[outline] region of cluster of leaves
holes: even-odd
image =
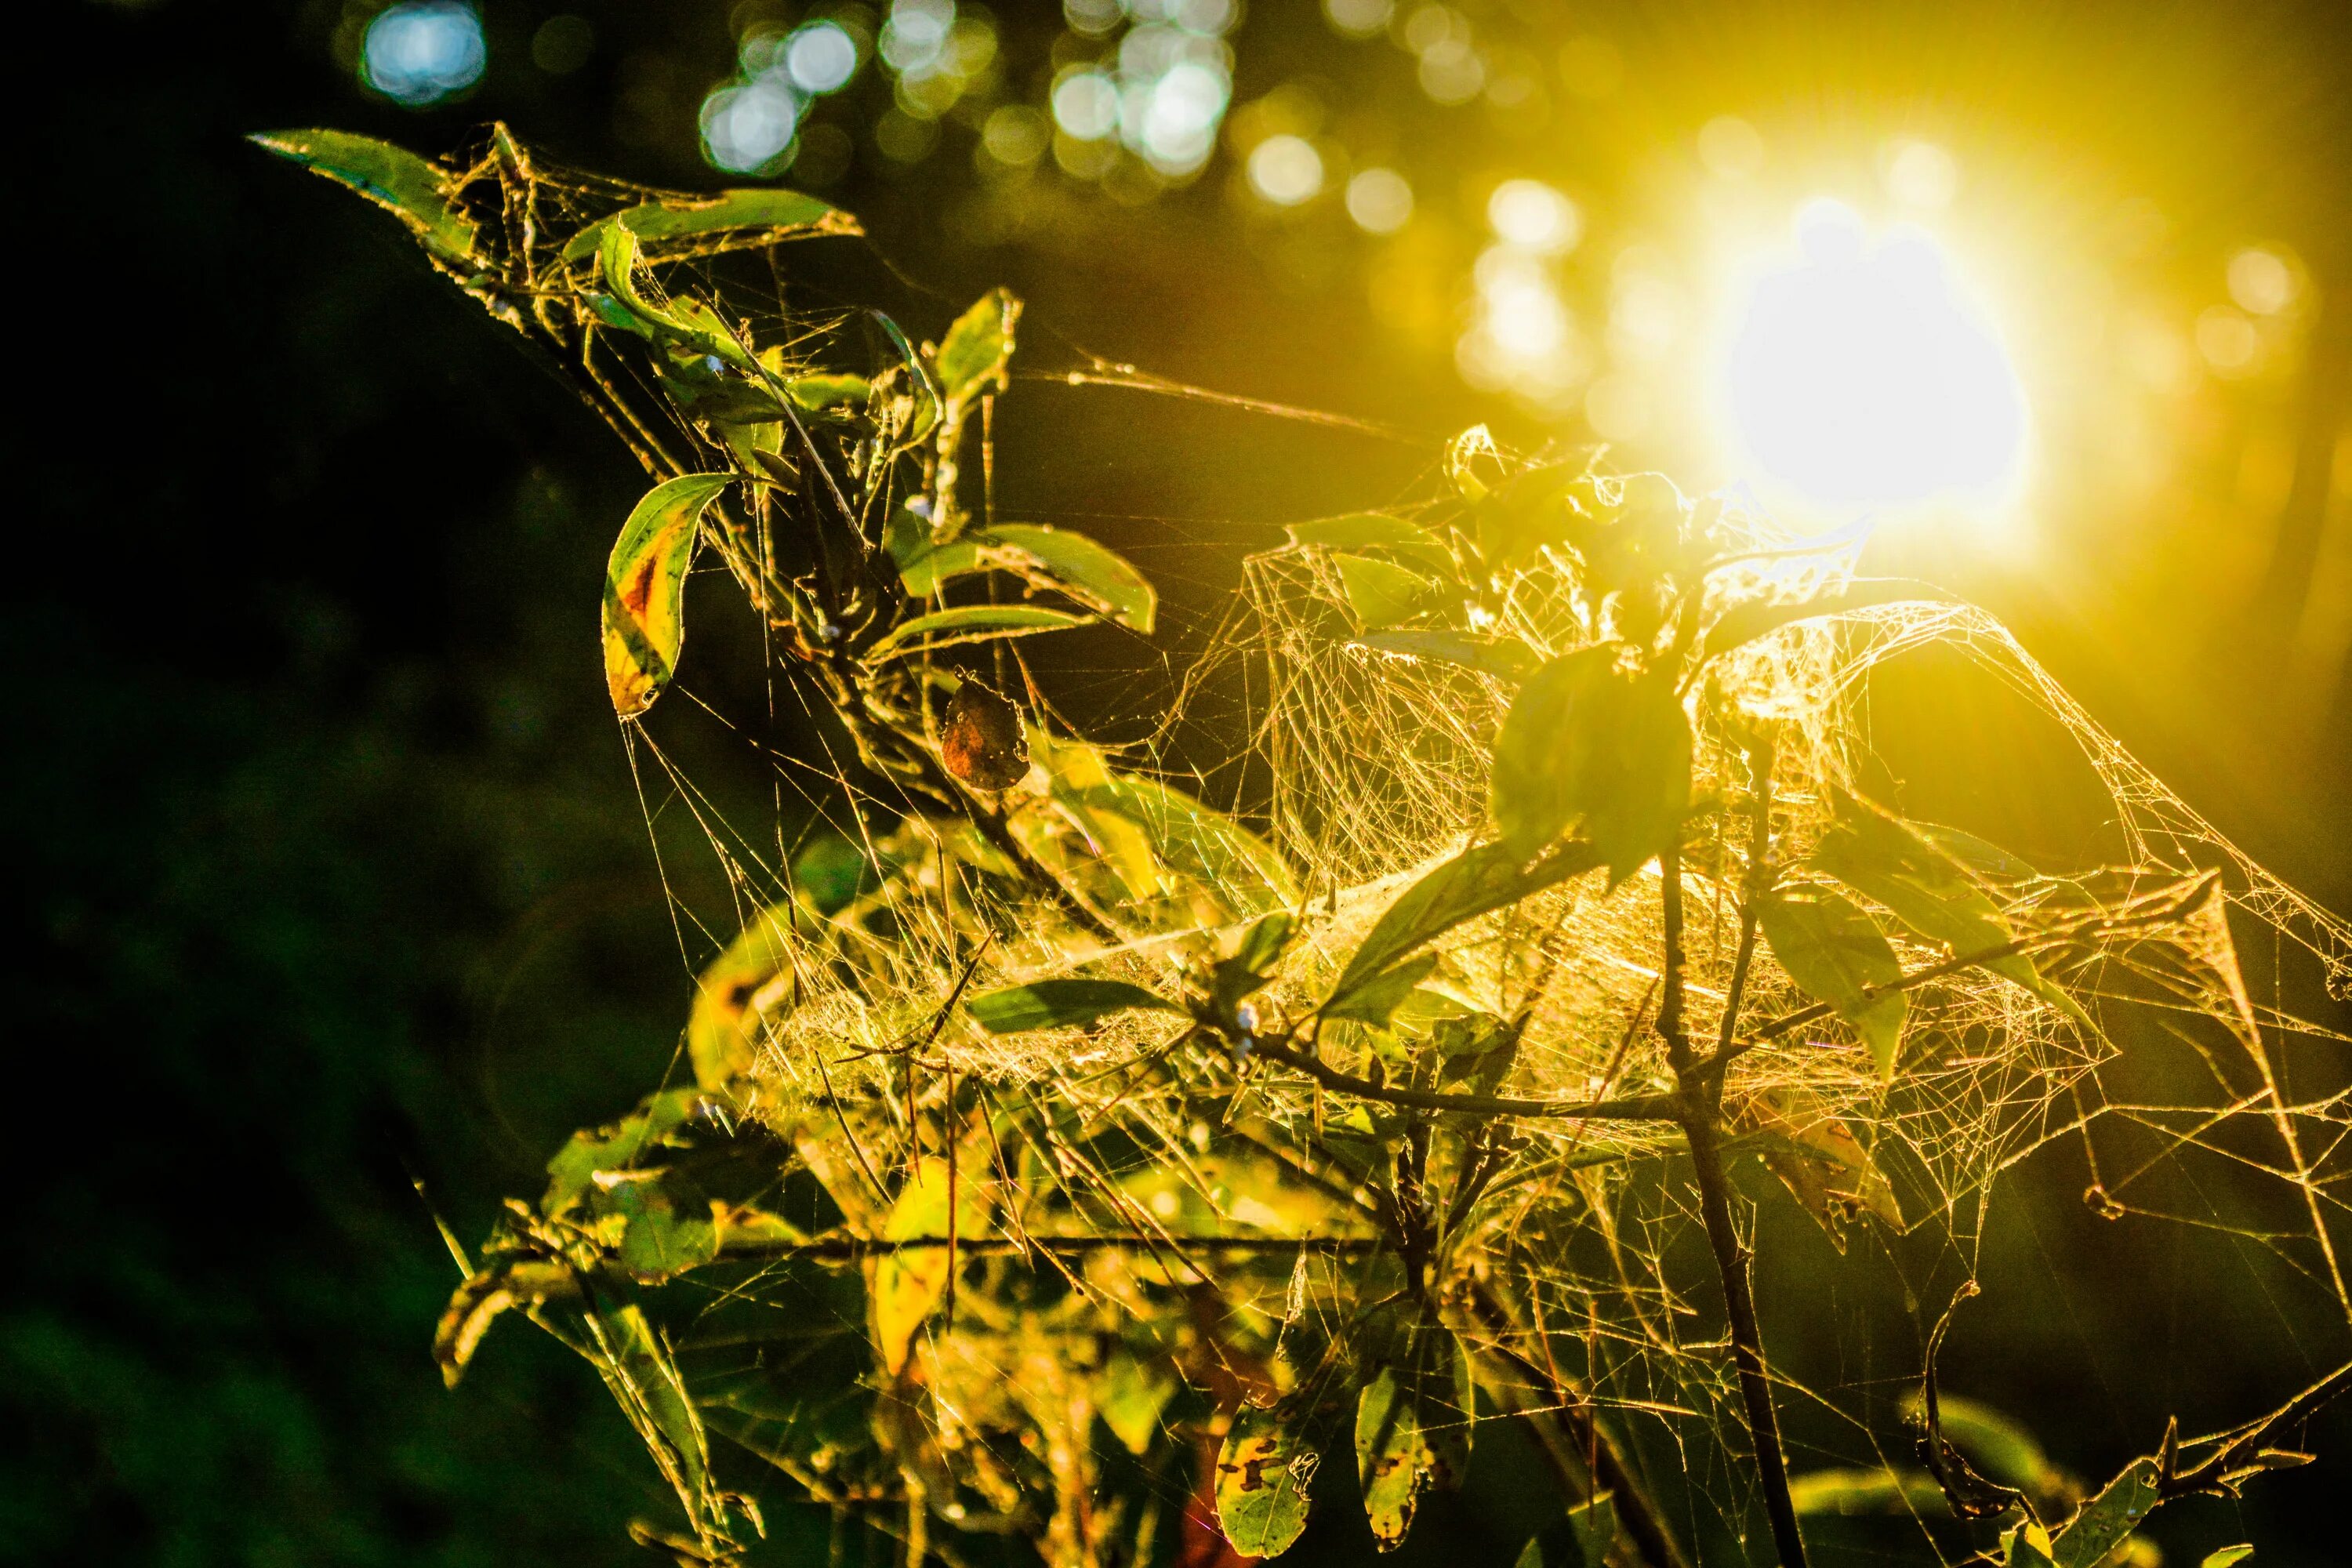
[[[882,317],[763,322],[733,309],[713,262],[854,227],[843,216],[788,191],[667,195],[544,171],[499,128],[472,160],[448,166],[332,132],[261,139],[391,210],[491,313],[577,364],[583,391],[656,476],[612,549],[603,610],[604,665],[616,714],[637,724],[676,679],[697,552],[712,551],[772,631],[779,661],[836,713],[877,784],[853,877],[796,876],[706,971],[684,1034],[696,1080],[565,1146],[536,1203],[514,1203],[451,1301],[436,1349],[454,1383],[502,1312],[519,1310],[593,1363],[678,1495],[687,1531],[644,1527],[684,1562],[730,1561],[761,1526],[735,1461],[765,1462],[811,1498],[930,1551],[935,1532],[1023,1535],[1055,1563],[1088,1563],[1200,1530],[1210,1510],[1165,1509],[1205,1473],[1218,1530],[1244,1554],[1276,1556],[1299,1537],[1321,1454],[1349,1451],[1374,1541],[1395,1546],[1426,1490],[1460,1483],[1480,1420],[1514,1414],[1549,1435],[1570,1506],[1563,1550],[1586,1562],[1679,1563],[1680,1550],[1620,1458],[1615,1435],[1521,1309],[1539,1256],[1515,1224],[1569,1165],[1541,1129],[1606,1123],[1655,1128],[1636,1152],[1680,1173],[1705,1211],[1782,1558],[1800,1559],[1725,1163],[1758,1156],[1824,1225],[1904,1223],[1896,1177],[1869,1137],[1795,1080],[1749,1069],[1790,1043],[1887,1093],[1948,1047],[1932,1014],[1937,986],[2011,987],[2017,1005],[2095,1034],[2094,1003],[2129,978],[2252,1030],[2213,879],[2047,878],[1991,845],[1865,801],[1820,747],[1791,753],[1775,660],[1862,601],[1815,552],[1774,550],[1662,479],[1506,459],[1480,430],[1454,444],[1447,496],[1413,516],[1359,514],[1298,525],[1289,549],[1329,590],[1323,632],[1364,657],[1468,671],[1495,699],[1487,824],[1353,922],[1243,823],[1050,727],[951,662],[956,649],[1104,619],[1150,632],[1154,593],[1133,565],[1077,533],[995,520],[963,476],[972,422],[1006,386],[1020,308],[999,290],[923,344]],[[1586,899],[1655,905],[1658,986],[1627,1018],[1597,1095],[1564,1098],[1528,1058],[1571,908]],[[2025,1513],[2003,1540],[2012,1563],[2099,1562],[2184,1471],[2163,1458],[2128,1471],[2053,1531]],[[1725,894],[1739,927],[1711,1043],[1694,1037],[1680,917],[1686,880]],[[1948,1458],[1929,1373],[1929,1478],[1964,1519],[2027,1507]],[[850,321],[875,328],[879,354],[849,364]],[[1532,931],[1498,966],[1484,939]]]

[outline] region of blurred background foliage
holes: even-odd
[[[1170,597],[1169,666],[1110,641],[1054,674],[1076,710],[1135,725],[1277,521],[1386,501],[1428,470],[1442,436],[1478,417],[1517,442],[1600,443],[1705,488],[1747,470],[1716,386],[1742,266],[1824,195],[1873,236],[1919,221],[1964,261],[2032,411],[2027,456],[1999,507],[1897,507],[1873,563],[1927,574],[1987,603],[2148,762],[2292,881],[2352,907],[2342,772],[2351,754],[2352,21],[2339,5],[1554,5],[1367,0],[1072,0],[1066,5],[781,3],[83,3],[18,57],[21,375],[18,462],[28,555],[5,589],[21,671],[6,817],[21,885],[17,1037],[59,1089],[64,1149],[27,1170],[0,1343],[19,1450],[0,1484],[0,1529],[31,1559],[173,1563],[618,1562],[654,1479],[601,1391],[551,1344],[509,1335],[457,1397],[443,1394],[425,1342],[453,1272],[413,1181],[469,1237],[573,1125],[615,1114],[664,1071],[690,986],[593,654],[598,563],[639,482],[618,447],[375,215],[269,163],[238,138],[274,125],[337,124],[438,151],[495,116],[571,164],[688,188],[773,178],[826,194],[876,237],[833,280],[937,330],[950,301],[1011,284],[1041,364],[1121,363],[1248,397],[1348,414],[1402,438],[1122,391],[1022,383],[1005,406],[997,460],[1007,510],[1084,523],[1154,574]],[[2207,1289],[2236,1243],[2178,1234],[2167,1278],[2117,1279],[2118,1245],[2058,1171],[2011,1245],[2026,1274],[2001,1338],[1947,1363],[2001,1379],[2065,1463],[2092,1474],[2140,1448],[2169,1400],[2248,1415],[2341,1349],[2284,1333],[2242,1353]],[[2337,1420],[2321,1466],[2264,1484],[2235,1517],[2187,1520],[2189,1543],[2252,1538],[2333,1558],[2324,1501],[2352,1469],[2352,1431]],[[2014,745],[2010,716],[1937,691],[1894,719],[1930,747]],[[1996,807],[2033,839],[2032,788]]]

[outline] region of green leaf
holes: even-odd
[[[1297,928],[1296,918],[1287,910],[1276,910],[1252,922],[1242,933],[1235,946],[1234,961],[1250,972],[1262,974],[1267,973],[1286,951]]]
[[[865,376],[848,374],[812,373],[783,378],[783,384],[793,401],[803,409],[811,412],[823,412],[841,405],[865,403],[871,393],[871,384]]]
[[[1178,1388],[1174,1376],[1156,1360],[1148,1362],[1122,1350],[1109,1356],[1096,1388],[1096,1408],[1107,1426],[1130,1452],[1139,1456],[1145,1454],[1160,1427],[1160,1415]]]
[[[654,488],[637,504],[624,525],[609,558],[603,608],[604,661],[609,692],[617,715],[631,720],[646,711],[671,678],[683,644],[682,602],[684,584],[698,534],[700,516],[714,498],[735,479],[730,474],[694,474],[674,479]]]
[[[640,1307],[633,1304],[605,1307],[588,1320],[594,1361],[611,1393],[674,1487],[690,1520],[698,1527],[723,1521],[723,1505],[711,1484],[707,1435],[667,1346],[655,1333]]]
[[[2157,1464],[2153,1458],[2142,1458],[2126,1468],[2054,1533],[2049,1555],[2056,1568],[2094,1568],[2126,1539],[2160,1500],[2157,1480]]]
[[[871,647],[864,656],[869,661],[879,660],[919,642],[926,648],[1063,628],[1086,624],[1089,617],[1042,606],[1012,605],[961,606],[929,613],[901,624]]]
[[[1983,952],[2011,941],[2014,934],[1995,901],[1961,862],[1913,827],[1850,795],[1837,800],[1837,818],[1811,858],[1814,868],[1885,907],[1918,936],[1948,945],[1956,956]],[[2089,1021],[2074,1000],[2042,976],[2026,955],[2013,954],[1987,963],[1983,967],[2061,1008],[2087,1027]]]
[[[2051,1539],[2047,1531],[2038,1521],[2029,1518],[2004,1531],[1999,1538],[2003,1568],[2052,1568]]]
[[[951,408],[991,388],[1001,390],[1006,385],[1006,367],[1014,347],[1015,327],[1022,310],[1021,301],[1001,287],[985,295],[952,323],[942,339],[934,360],[940,389]]]
[[[688,249],[698,255],[820,235],[855,235],[862,232],[854,218],[814,197],[780,188],[730,189],[701,197],[674,196],[640,204],[583,227],[566,243],[562,256],[566,262],[580,262],[597,252],[608,226],[625,225],[651,250]]]
[[[1916,1513],[1929,1517],[1948,1516],[1949,1505],[1935,1478],[1922,1469],[1829,1468],[1792,1476],[1790,1480],[1790,1499],[1799,1516],[1869,1516]]]
[[[1451,574],[1455,565],[1451,550],[1438,535],[1416,523],[1390,515],[1366,512],[1290,524],[1287,531],[1294,544],[1352,551],[1382,546],[1444,574]]]
[[[2063,1481],[2032,1433],[2014,1419],[1980,1403],[1946,1393],[1938,1396],[1940,1432],[1984,1477],[2000,1485],[2035,1493],[2056,1490]]]
[[[1353,1436],[1361,1491],[1377,1549],[1387,1552],[1401,1544],[1409,1531],[1420,1482],[1421,1435],[1412,1394],[1392,1368],[1383,1368],[1360,1393]]]
[[[1262,913],[1299,901],[1295,878],[1274,848],[1230,816],[1167,784],[1133,775],[1113,774],[1106,781],[1076,788],[1073,795],[1087,809],[1110,811],[1140,826],[1163,861],[1209,891],[1237,914]]]
[[[1427,608],[1439,584],[1423,574],[1378,558],[1339,552],[1333,556],[1349,607],[1368,632],[1390,626]]]
[[[925,598],[937,595],[944,582],[984,569],[987,564],[979,540],[970,535],[939,545],[930,545],[927,536],[910,550],[900,563],[901,584],[911,597]]]
[[[1438,954],[1425,952],[1405,960],[1337,995],[1321,1009],[1321,1016],[1329,1019],[1349,1019],[1385,1027],[1397,1009],[1437,964]]]
[[[2201,1561],[2200,1568],[2232,1568],[2253,1554],[2255,1549],[2250,1544],[2242,1543],[2219,1548],[2206,1555]]]
[[[1603,644],[1551,660],[1525,682],[1496,739],[1491,791],[1493,809],[1506,843],[1530,856],[1579,820],[1617,883],[1673,843],[1688,807],[1692,745],[1688,720],[1663,673],[1633,673],[1618,668],[1615,648]]]
[[[1181,1013],[1181,1007],[1139,985],[1117,980],[1087,978],[1046,979],[972,997],[968,1005],[974,1019],[992,1034],[1010,1034],[1050,1027],[1083,1026],[1114,1012],[1145,1008]]]
[[[1371,633],[1355,640],[1360,646],[1414,658],[1454,664],[1512,683],[1521,682],[1544,662],[1528,646],[1516,638],[1497,638],[1448,631],[1393,630]]]
[[[718,1230],[707,1198],[694,1185],[673,1173],[649,1174],[614,1184],[606,1197],[612,1210],[625,1216],[625,1224],[619,1257],[623,1268],[642,1278],[657,1279],[691,1269],[713,1260],[719,1250]]]
[[[1034,562],[1065,591],[1108,615],[1114,621],[1147,634],[1154,628],[1157,594],[1144,575],[1123,557],[1085,535],[1041,525],[1000,524],[978,537],[993,551],[1011,551]]]
[[[1867,998],[1864,991],[1892,984],[1901,978],[1900,963],[1876,922],[1849,900],[1830,889],[1790,889],[1759,901],[1759,923],[1777,959],[1801,990],[1827,1004],[1864,1038],[1883,1078],[1891,1080],[1896,1066],[1908,1000],[1901,991]]]
[[[637,1167],[648,1151],[657,1147],[697,1112],[706,1098],[699,1088],[687,1088],[660,1092],[647,1098],[634,1112],[614,1124],[576,1131],[547,1163],[551,1183],[541,1201],[541,1211],[551,1216],[560,1215],[591,1191],[596,1173],[627,1171]]]
[[[1501,842],[1470,847],[1429,871],[1397,897],[1360,944],[1330,994],[1336,1003],[1394,963],[1455,925],[1506,906],[1557,882],[1599,866],[1600,858],[1589,845],[1570,843],[1532,860]]]
[[[258,133],[249,137],[255,143],[341,184],[398,216],[433,256],[452,263],[470,263],[477,224],[455,204],[456,179],[439,165],[390,143],[346,132],[316,129]]]
[[[1228,1543],[1245,1556],[1273,1558],[1287,1549],[1304,1530],[1308,1510],[1307,1486],[1320,1458],[1277,1412],[1244,1408],[1237,1415],[1218,1458],[1216,1494],[1219,1526]]]
[[[956,1262],[946,1247],[908,1248],[882,1256],[873,1266],[868,1303],[870,1326],[883,1370],[895,1376],[907,1366],[914,1337],[942,1300]],[[985,1189],[966,1172],[960,1184],[951,1179],[950,1163],[941,1155],[922,1156],[884,1220],[881,1238],[892,1242],[944,1237],[950,1234],[952,1204],[956,1233],[963,1238],[982,1235],[987,1223]]]

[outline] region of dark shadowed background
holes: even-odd
[[[504,1332],[458,1394],[445,1393],[425,1346],[454,1271],[415,1184],[469,1241],[572,1126],[624,1110],[669,1061],[691,986],[600,679],[592,625],[604,550],[641,481],[623,449],[378,215],[244,143],[252,130],[334,124],[439,152],[493,117],[570,164],[689,188],[757,177],[712,168],[697,122],[709,93],[751,82],[744,43],[827,8],[688,0],[483,4],[480,80],[411,109],[360,79],[373,2],[73,4],[16,53],[16,527],[6,616],[20,651],[5,819],[20,889],[11,987],[30,1112],[0,1337],[0,1384],[16,1436],[0,1479],[0,1538],[29,1560],[173,1563],[619,1563],[659,1483],[593,1376],[540,1335]],[[1052,142],[1053,89],[1134,29],[1109,1],[982,12],[994,52],[940,101],[867,59],[770,166],[862,216],[875,242],[828,260],[830,287],[884,303],[928,331],[997,281],[1029,300],[1024,353],[1056,370],[1097,355],[1205,387],[1376,421],[1402,440],[1130,392],[1016,385],[996,455],[1007,509],[1085,521],[1158,578],[1174,610],[1166,648],[1090,643],[1053,677],[1078,714],[1143,725],[1250,548],[1276,542],[1281,520],[1380,504],[1427,474],[1444,436],[1480,417],[1521,443],[1602,438],[1712,485],[1723,464],[1628,367],[1534,391],[1459,355],[1487,190],[1503,176],[1548,179],[1576,196],[1590,235],[1559,286],[1606,360],[1612,266],[1675,250],[1707,178],[1790,195],[1909,134],[1954,149],[2021,275],[2021,359],[2059,358],[2024,546],[1990,532],[1885,545],[1990,604],[2138,753],[2249,848],[2337,910],[2352,908],[2344,652],[2351,639],[2352,15],[2339,5],[1350,5],[1275,0],[1215,12],[1229,94],[1198,171]],[[2263,1316],[2260,1266],[2230,1237],[2122,1235],[2083,1210],[2063,1159],[2028,1178],[1991,1259],[2017,1281],[1949,1369],[2034,1422],[2063,1463],[2101,1474],[2148,1444],[2168,1408],[2210,1426],[2252,1415],[2347,1353],[2340,1331]],[[2338,1561],[2352,1424],[2335,1420],[2316,1466],[2165,1522],[2179,1553],[2252,1538],[2268,1563]],[[1278,134],[1318,147],[1328,190],[1285,205],[1246,175],[1253,147]],[[1766,1306],[1821,1292],[1836,1262],[1816,1236],[1768,1230]],[[2004,716],[1931,695],[1910,723],[1923,754],[2004,744]],[[2274,321],[2229,295],[2229,262],[2250,246],[2290,259],[2297,302]],[[1393,236],[1349,217],[1343,175],[1402,169],[1419,205]],[[1773,1319],[1792,1358],[1827,1358],[1836,1307]],[[1993,805],[2030,837],[2041,805],[2031,790]],[[1361,1522],[1302,1548],[1353,1560]],[[869,44],[879,16],[832,8]],[[1464,92],[1457,31],[1483,74]]]

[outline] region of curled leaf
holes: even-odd
[[[617,716],[636,719],[651,706],[673,675],[683,643],[682,595],[704,510],[735,478],[726,474],[695,474],[674,479],[654,488],[635,506],[620,532],[608,561],[603,610],[604,663],[609,693]]]
[[[341,184],[401,218],[433,257],[449,263],[470,262],[477,225],[456,203],[456,178],[441,166],[394,144],[348,132],[316,129],[257,133],[250,138],[255,143]]]
[[[942,338],[934,361],[940,386],[951,409],[985,391],[1005,386],[1006,367],[1014,346],[1014,331],[1022,309],[1020,300],[1000,288],[981,298],[952,324]]]
[[[1148,635],[1154,627],[1157,596],[1149,580],[1127,560],[1087,535],[1041,525],[1001,524],[973,537],[992,554],[1009,552],[1035,563],[1055,586],[1108,615],[1114,621]]]
[[[609,225],[625,225],[652,253],[708,255],[738,248],[761,247],[778,241],[823,235],[855,235],[862,232],[854,217],[813,196],[779,187],[727,190],[704,196],[669,195],[636,205],[581,229],[565,244],[562,255],[566,262],[580,262],[595,254]]]
[[[872,646],[865,657],[872,662],[917,647],[934,647],[1063,628],[1084,624],[1087,617],[1042,606],[1012,605],[963,606],[929,613],[901,624]]]

